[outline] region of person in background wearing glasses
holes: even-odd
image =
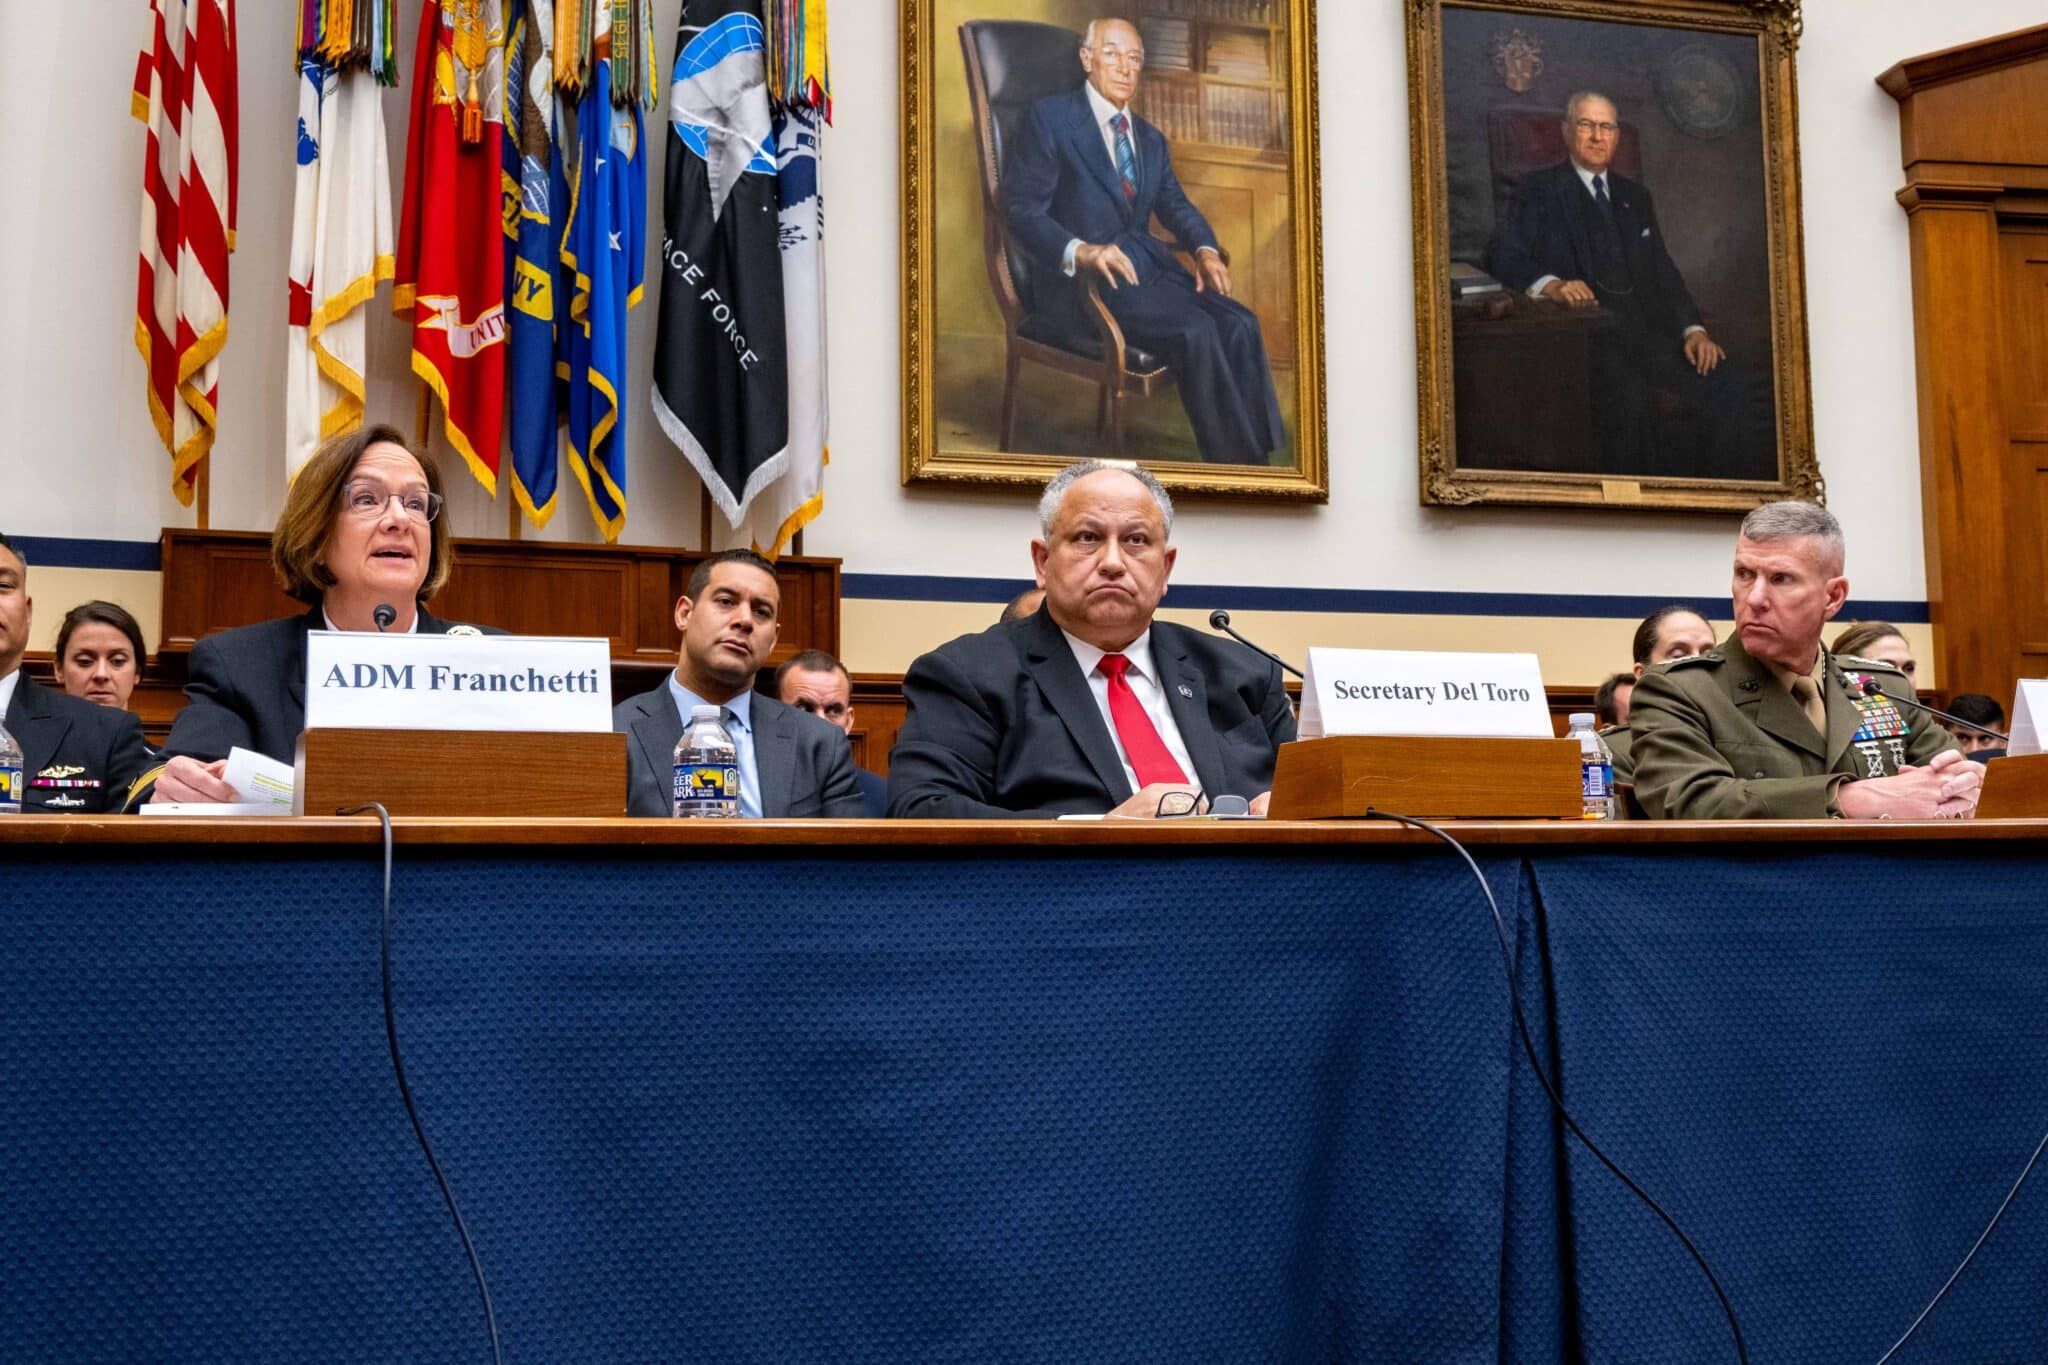
[[[1090,460],[1066,467],[1050,481],[1039,503],[1040,536],[1029,547],[1045,603],[1037,613],[956,639],[914,661],[904,680],[907,714],[889,760],[889,813],[896,818],[1006,818],[1090,814],[1140,818],[1191,814],[1205,796],[1222,812],[1224,796],[1240,798],[1251,814],[1264,815],[1279,745],[1295,738],[1296,722],[1276,663],[1234,641],[1154,619],[1178,552],[1170,546],[1173,502],[1154,477],[1135,465]]]
[[[388,605],[396,612],[390,632],[477,634],[480,628],[441,622],[419,604],[445,586],[451,563],[448,522],[442,518],[441,477],[432,461],[410,452],[400,432],[380,424],[327,439],[294,477],[272,536],[272,572],[282,590],[310,606],[306,613],[221,632],[199,640],[190,654],[187,699],[163,749],[169,757],[154,789],[157,802],[234,802],[239,795],[220,778],[230,748],[242,746],[290,764],[303,723],[307,636],[313,629],[374,632],[376,609]]]
[[[1768,479],[1777,477],[1776,449],[1765,424],[1744,420],[1746,394],[1724,362],[1727,353],[1709,334],[1685,281],[1671,258],[1648,189],[1611,169],[1623,133],[1616,104],[1598,91],[1582,90],[1569,96],[1561,125],[1567,160],[1524,176],[1498,224],[1489,254],[1490,271],[1511,289],[1574,308],[1599,307],[1602,325],[1593,333],[1590,384],[1600,472],[1653,476],[1704,476]],[[1656,393],[1671,395],[1682,413],[1660,420]]]

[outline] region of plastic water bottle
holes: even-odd
[[[1583,817],[1587,819],[1612,819],[1615,814],[1612,752],[1596,730],[1593,713],[1571,713],[1568,718],[1568,738],[1578,740],[1581,752]]]
[[[740,814],[740,780],[735,743],[722,721],[722,708],[713,704],[694,707],[690,720],[674,750],[673,815],[677,818],[734,818]]]
[[[0,723],[0,815],[22,813],[25,782],[24,760],[23,751],[4,725]]]

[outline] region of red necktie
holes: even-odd
[[[1114,726],[1140,787],[1159,782],[1185,784],[1188,779],[1168,748],[1126,678],[1129,660],[1121,654],[1106,654],[1097,667],[1106,676],[1110,713]]]

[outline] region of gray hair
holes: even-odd
[[[1083,34],[1080,49],[1084,51],[1091,49],[1095,46],[1099,26],[1106,22],[1122,22],[1132,28],[1134,32],[1138,32],[1136,25],[1130,21],[1119,16],[1104,16],[1090,20]],[[1142,48],[1143,37],[1141,33],[1139,39]]]
[[[1174,519],[1174,507],[1169,494],[1154,476],[1135,463],[1130,462],[1089,459],[1069,465],[1058,472],[1047,485],[1039,500],[1038,513],[1042,536],[1050,538],[1054,521],[1066,494],[1073,485],[1082,479],[1098,472],[1114,471],[1126,474],[1138,481],[1153,498],[1161,513],[1164,538],[1170,538]]]
[[[1568,96],[1562,116],[1566,124],[1572,121],[1580,104],[1589,99],[1597,99],[1608,103],[1619,121],[1619,106],[1611,97],[1600,91],[1592,89],[1583,89],[1574,92]]]
[[[1845,542],[1840,524],[1833,514],[1817,503],[1793,500],[1765,503],[1751,511],[1743,520],[1739,533],[1740,538],[1756,542],[1811,537],[1821,541],[1823,562],[1839,572],[1845,561]]]

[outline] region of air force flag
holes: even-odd
[[[758,492],[784,472],[788,459],[788,382],[782,268],[778,243],[777,159],[765,83],[765,42],[759,0],[685,0],[671,88],[661,295],[652,403],[662,427],[691,463],[729,524],[738,526]]]

